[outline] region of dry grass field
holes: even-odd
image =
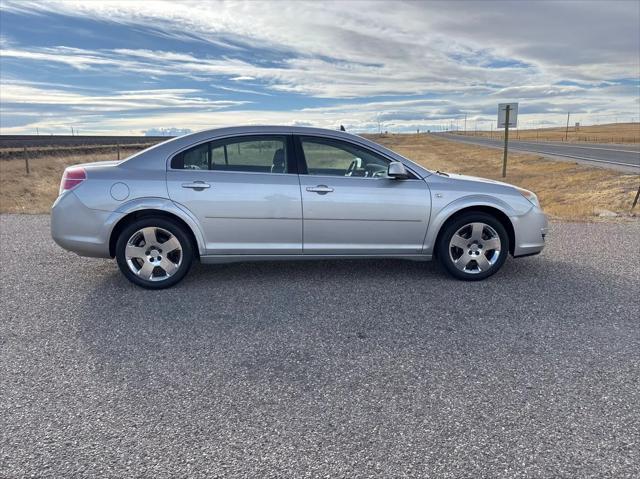
[[[535,191],[539,196],[544,209],[553,217],[572,220],[587,220],[600,219],[601,209],[618,213],[623,218],[628,218],[631,204],[640,182],[639,175],[626,174],[604,169],[548,160],[534,154],[510,153],[507,182]],[[30,174],[26,175],[24,159],[0,160],[0,213],[46,213],[57,196],[60,179],[64,168],[69,165],[91,161],[114,160],[116,156],[115,150],[97,154],[80,154],[32,158],[30,162]],[[435,136],[423,135],[370,135],[372,139],[432,169],[479,176],[501,180],[502,154],[500,150],[448,141]],[[138,150],[122,148],[121,153],[126,156]]]
[[[117,156],[117,146],[113,145],[89,145],[74,145],[44,146],[28,147],[27,152],[28,157],[32,159],[43,157],[47,158],[52,157],[103,154],[108,154],[112,153]],[[25,155],[23,147],[7,147],[5,148],[0,148],[0,160],[23,159]],[[141,142],[134,144],[127,144],[120,146],[121,154],[130,154],[131,151],[137,151],[151,146],[158,142]]]
[[[574,124],[570,124],[567,136],[567,141],[572,142],[615,143],[619,144],[630,143],[640,143],[640,123],[619,123],[617,124],[608,124],[588,126],[582,126],[576,129]],[[530,140],[539,141],[565,141],[565,127],[551,128],[529,129],[510,130],[510,139]],[[489,138],[500,139],[504,139],[504,130],[492,131],[467,131],[466,136],[480,136]],[[465,133],[460,131],[455,134],[465,135]]]
[[[80,152],[70,155],[61,155],[41,156],[29,160],[30,174],[26,175],[25,162],[23,158],[18,159],[0,160],[0,213],[48,213],[51,205],[57,196],[62,174],[66,167],[75,164],[97,161],[117,160],[116,149],[111,151],[94,154],[88,154]],[[123,158],[139,150],[141,148],[122,148],[121,153]]]

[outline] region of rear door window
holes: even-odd
[[[178,169],[271,173],[288,173],[288,166],[287,136],[260,136],[240,137],[214,141],[196,146],[179,153],[172,158],[171,168]]]

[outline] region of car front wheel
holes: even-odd
[[[481,280],[497,272],[505,262],[509,249],[509,237],[502,223],[493,216],[485,213],[477,212],[470,212],[464,214],[447,224],[439,239],[436,252],[438,260],[447,271],[456,278],[464,280]]]
[[[193,260],[193,248],[189,237],[181,225],[169,219],[163,218],[148,217],[137,220],[123,229],[118,238],[116,245],[116,259],[121,272],[132,282],[147,289],[160,289],[172,286],[179,282],[187,273]]]

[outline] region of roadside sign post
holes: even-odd
[[[506,117],[505,129],[504,144],[503,162],[502,173],[502,177],[505,178],[506,176],[507,161],[508,149],[508,140],[509,126],[510,106],[507,104],[505,113]]]
[[[502,173],[502,178],[506,177],[507,160],[508,150],[508,141],[509,127],[517,127],[517,123],[518,103],[504,103],[498,105],[498,117],[497,128],[505,127],[503,164]]]

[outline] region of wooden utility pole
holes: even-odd
[[[507,161],[508,147],[508,138],[510,114],[510,105],[506,106],[505,129],[505,134],[504,149],[503,162],[502,177],[505,178],[506,176]]]
[[[120,151],[120,145],[121,144],[117,143],[117,159],[119,162],[121,158]]]
[[[464,124],[464,133],[466,137],[467,131],[467,113],[465,113]]]
[[[567,117],[566,127],[565,134],[565,141],[568,141],[568,132],[569,124],[570,112],[568,112]]]

